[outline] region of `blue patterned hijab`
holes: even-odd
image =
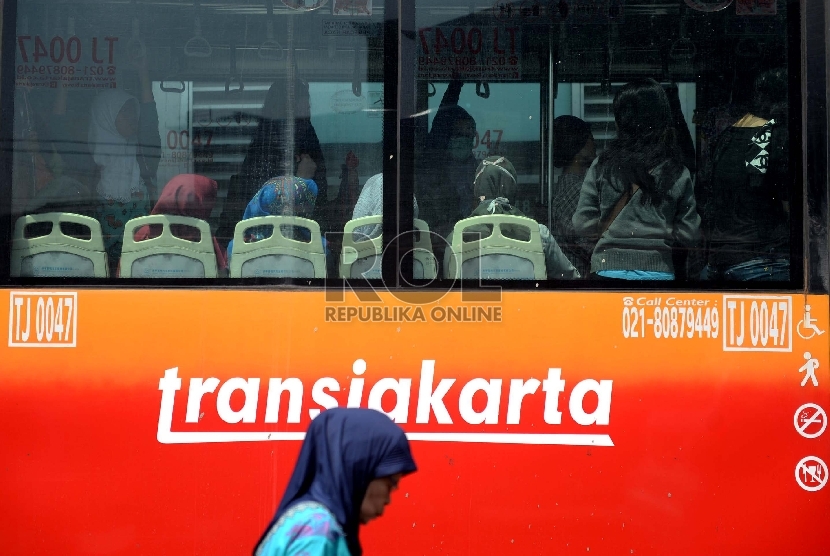
[[[351,556],[359,556],[363,553],[358,537],[361,505],[370,481],[400,473],[405,475],[417,471],[408,442],[402,429],[384,414],[372,409],[354,408],[334,408],[322,412],[310,425],[291,478],[276,512],[258,545],[272,527],[289,508],[299,502],[313,501],[323,505],[333,514],[343,529]]]
[[[318,190],[316,184],[313,180],[290,176],[273,178],[267,181],[248,204],[243,215],[243,220],[265,216],[296,216],[306,218],[312,218]]]
[[[251,218],[267,216],[294,216],[312,219],[318,191],[316,181],[292,176],[285,176],[270,179],[264,184],[247,205],[243,215],[243,221]],[[262,233],[262,237],[258,237],[263,230],[252,229],[253,233],[246,240],[258,240],[271,235]],[[232,256],[233,240],[228,244],[228,258]],[[308,231],[301,229],[301,234]]]

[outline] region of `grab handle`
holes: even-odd
[[[284,58],[284,54],[283,49],[281,44],[275,40],[274,34],[273,15],[273,0],[266,0],[267,19],[266,26],[266,40],[260,46],[258,50],[258,55],[260,59],[278,61]]]
[[[244,91],[244,84],[239,76],[231,76],[226,80],[225,85],[225,93],[240,93]],[[232,85],[236,84],[236,87],[232,89]]]
[[[308,12],[320,9],[328,4],[328,0],[313,0],[312,2],[308,2],[305,0],[281,0],[283,5],[293,10],[304,12]]]
[[[194,23],[194,35],[185,45],[184,50],[184,54],[189,57],[206,58],[211,56],[212,52],[212,48],[208,41],[202,36],[201,23],[199,18],[197,16]]]
[[[160,83],[160,87],[161,91],[169,93],[174,93],[181,94],[186,91],[186,85],[184,81],[177,81],[181,85],[178,87],[165,86],[166,81],[162,80]],[[175,83],[175,81],[172,82]]]
[[[132,22],[132,36],[127,45],[127,49],[130,60],[135,61],[140,60],[146,57],[146,47],[140,36],[140,26],[138,18],[134,18]]]
[[[707,2],[703,2],[700,0],[685,0],[686,5],[695,10],[708,13],[711,13],[723,10],[733,3],[734,0],[725,0],[715,3]]]
[[[258,55],[260,59],[278,61],[284,59],[284,53],[282,45],[273,38],[273,24],[270,20],[267,24],[267,38],[260,46],[258,50]]]
[[[689,38],[681,38],[674,42],[671,47],[669,55],[673,60],[692,60],[696,54],[696,46]]]
[[[362,94],[361,69],[361,63],[359,52],[356,48],[354,54],[354,63],[352,85],[352,91],[355,97],[360,97]]]
[[[244,84],[241,79],[241,78],[237,72],[237,48],[235,43],[230,46],[230,75],[225,83],[225,93],[239,93],[244,91]],[[233,89],[230,87],[236,82],[237,87]]]

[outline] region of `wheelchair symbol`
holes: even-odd
[[[798,335],[807,341],[815,336],[823,335],[825,331],[820,329],[816,324],[817,320],[812,318],[810,313],[811,309],[810,305],[805,305],[804,318],[798,322],[797,329]]]

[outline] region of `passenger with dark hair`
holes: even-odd
[[[479,203],[468,217],[495,215],[499,214],[526,217],[524,213],[513,205],[518,189],[516,170],[510,161],[501,156],[491,156],[482,161],[477,170],[474,183],[474,202]],[[563,252],[545,225],[537,223],[545,259],[547,276],[550,279],[571,279],[580,278],[580,274]],[[527,242],[530,237],[526,227],[516,226],[504,226],[501,231],[507,237]],[[488,237],[492,232],[489,226],[484,225],[465,228],[465,241],[475,241],[479,237]],[[443,259],[445,269],[449,268],[452,249],[446,249]],[[447,237],[448,244],[452,246],[452,231]],[[467,240],[466,237],[469,233],[471,237]]]
[[[285,79],[274,81],[268,92],[262,110],[260,121],[238,174],[231,178],[228,193],[220,218],[217,236],[223,245],[232,240],[235,226],[241,219],[248,203],[266,181],[276,177],[296,175],[296,168],[304,156],[311,157],[316,168],[314,175],[298,177],[313,179],[317,187],[317,213],[327,198],[326,166],[319,140],[310,118],[310,104],[308,84],[298,79],[292,83]],[[287,126],[289,104],[293,109],[293,126]],[[288,135],[293,133],[293,141]]]
[[[618,135],[592,165],[586,176],[573,222],[575,229],[595,244],[591,260],[591,272],[603,278],[654,280],[672,280],[675,276],[672,252],[675,247],[691,248],[698,242],[700,219],[697,213],[690,172],[684,167],[681,151],[678,147],[669,101],[663,88],[652,78],[627,83],[615,96],[613,107]]]
[[[708,246],[708,263],[702,275],[704,279],[784,281],[790,280],[788,144],[787,111],[787,73],[783,70],[773,70],[761,74],[756,82],[752,109],[721,134],[713,149],[711,175],[707,181],[702,206]]]
[[[477,162],[472,152],[476,129],[476,122],[468,112],[457,104],[463,83],[455,80],[449,85],[434,119],[427,140],[427,147],[421,159],[417,179],[417,197],[421,199],[422,217],[429,225],[431,230],[444,237],[448,235],[455,223],[469,214],[473,207],[472,201],[473,195],[472,186]]]
[[[572,219],[577,207],[583,182],[588,169],[596,158],[596,149],[590,125],[575,116],[563,115],[554,119],[552,128],[553,164],[555,168],[562,168],[562,173],[556,183],[551,200],[553,235],[559,245],[574,265],[584,275],[588,274],[590,266],[590,251],[586,249],[581,236],[574,230]]]

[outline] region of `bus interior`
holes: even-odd
[[[239,222],[242,210],[225,202],[233,176],[239,173],[260,121],[268,92],[275,80],[296,78],[308,85],[311,123],[317,134],[325,163],[315,216],[322,233],[343,231],[363,186],[373,176],[384,172],[384,160],[398,154],[411,158],[398,175],[387,171],[384,177],[402,184],[383,193],[401,208],[409,203],[397,192],[418,191],[425,173],[442,171],[445,159],[433,159],[428,143],[433,120],[451,88],[476,123],[472,151],[476,163],[494,154],[508,158],[516,169],[519,189],[514,203],[526,216],[555,229],[555,187],[564,169],[557,166],[551,123],[560,116],[574,116],[588,123],[599,155],[616,136],[613,97],[631,79],[652,78],[664,86],[673,107],[682,157],[694,183],[707,162],[714,134],[739,119],[752,98],[755,79],[766,70],[783,69],[787,74],[790,98],[781,100],[791,108],[800,105],[799,53],[791,48],[798,32],[797,2],[743,2],[695,0],[599,0],[496,2],[418,0],[400,15],[404,29],[398,52],[389,13],[381,0],[183,1],[155,0],[20,0],[16,5],[13,171],[9,231],[19,217],[36,211],[38,197],[62,176],[72,177],[84,193],[73,198],[84,206],[83,194],[94,198],[100,170],[89,158],[90,109],[98,91],[113,88],[140,96],[140,67],[147,68],[158,115],[160,158],[156,178],[158,191],[178,174],[200,174],[218,182],[217,201],[206,219],[214,233],[224,216]],[[798,111],[789,110],[790,202],[799,207],[802,191],[797,158],[800,123]],[[802,215],[796,210],[789,213],[791,285],[800,281]],[[411,124],[413,152],[406,151],[385,115],[390,112]],[[384,95],[384,85],[397,75],[415,80],[396,88],[397,98]],[[52,124],[59,119],[67,133],[59,137]],[[282,106],[290,119],[296,107]],[[295,93],[289,80],[286,99]]]

